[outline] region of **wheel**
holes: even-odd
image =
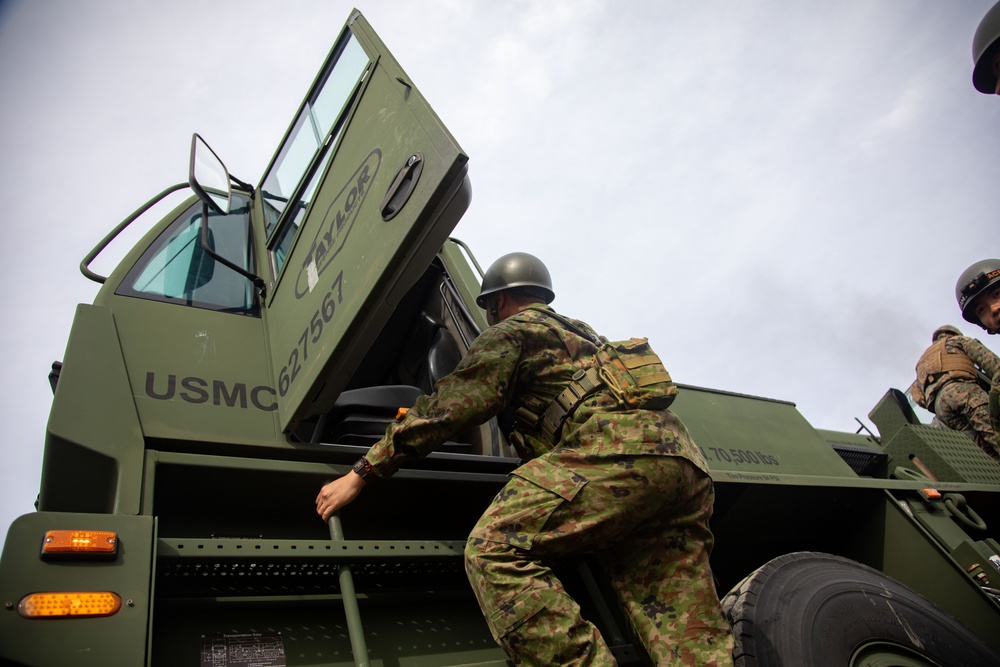
[[[902,584],[869,567],[842,557],[803,551],[775,558],[748,576],[723,598],[723,609],[732,626],[735,642],[734,659],[735,667],[998,667],[1000,657],[985,643],[933,603]]]

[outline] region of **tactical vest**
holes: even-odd
[[[584,400],[599,390],[605,390],[616,399],[621,409],[637,409],[660,410],[667,408],[673,401],[678,391],[658,356],[649,345],[647,338],[634,338],[623,341],[609,341],[602,337],[594,338],[560,315],[550,311],[548,314],[582,337],[592,340],[599,347],[586,367],[578,371],[563,391],[542,411],[535,413],[522,406],[516,413],[520,422],[543,437],[550,445],[558,442],[562,427],[566,420]]]
[[[945,348],[948,337],[943,337],[931,345],[921,356],[916,366],[917,380],[912,387],[911,392],[915,401],[922,407],[933,409],[934,396],[926,396],[926,390],[944,377],[948,379],[977,381],[978,376],[975,364],[969,356],[961,352],[949,353]]]

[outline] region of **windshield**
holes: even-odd
[[[203,219],[203,204],[199,201],[186,210],[150,247],[130,271],[117,292],[123,295],[241,314],[256,314],[256,305],[251,282],[237,272],[219,264],[202,250],[200,233]],[[232,207],[228,216],[209,212],[207,236],[209,247],[221,256],[246,269],[252,268],[248,201],[246,197],[234,193]]]

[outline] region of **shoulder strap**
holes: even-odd
[[[598,346],[605,342],[601,337],[592,331],[586,332],[573,321],[551,309],[545,309],[528,307],[545,314],[560,322],[567,328],[581,337],[591,341]]]
[[[560,394],[556,396],[542,415],[537,427],[548,440],[554,444],[558,441],[561,428],[566,419],[579,403],[605,385],[604,379],[600,375],[597,369],[592,367],[576,372],[570,382]]]
[[[518,409],[517,414],[530,428],[543,436],[548,442],[555,444],[558,440],[561,427],[569,413],[585,398],[604,385],[604,381],[600,377],[596,368],[592,364],[586,368],[577,371],[562,392],[554,398],[547,408],[537,415],[524,407]],[[554,319],[571,332],[591,342],[599,348],[606,340],[596,334],[588,325],[584,328],[568,318],[557,313],[549,308],[529,307],[529,309]]]

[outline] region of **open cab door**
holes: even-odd
[[[306,417],[323,412],[338,396],[403,295],[425,271],[468,206],[472,192],[466,176],[468,158],[363,17],[356,9],[341,33],[266,172],[259,189],[266,250],[266,291],[264,316],[277,398],[279,427],[288,434]]]

